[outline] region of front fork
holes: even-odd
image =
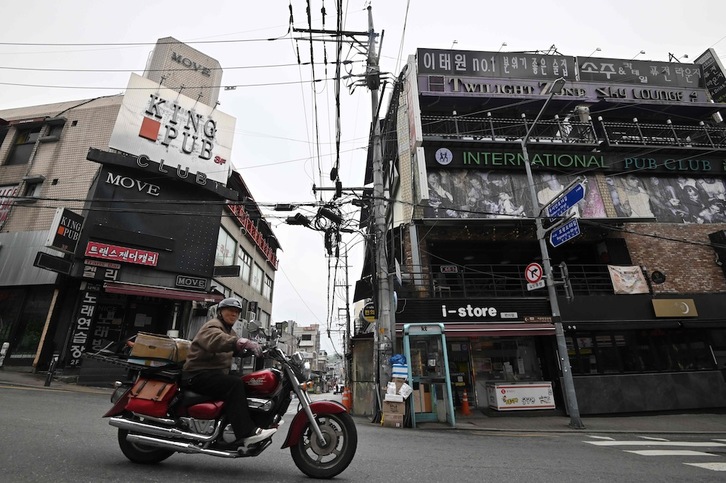
[[[319,426],[311,408],[312,401],[307,391],[302,389],[299,381],[293,371],[289,367],[285,367],[288,375],[293,384],[293,390],[297,396],[304,411],[309,421],[311,427],[317,438],[320,445],[324,446],[326,442],[322,431]]]

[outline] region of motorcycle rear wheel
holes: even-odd
[[[357,431],[352,417],[346,413],[318,415],[316,419],[326,440],[325,444],[320,444],[317,437],[308,423],[302,432],[301,436],[296,445],[290,447],[291,455],[297,467],[305,474],[311,477],[325,479],[334,477],[346,469],[354,457],[357,447]]]
[[[118,429],[118,442],[121,450],[128,459],[134,463],[141,464],[156,464],[168,458],[175,453],[173,451],[139,444],[130,442],[126,438],[129,433],[129,430]]]

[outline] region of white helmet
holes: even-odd
[[[218,304],[217,309],[219,311],[224,308],[235,308],[241,311],[243,311],[242,302],[236,298],[232,297],[223,300]]]

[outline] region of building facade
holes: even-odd
[[[185,64],[211,66],[213,75],[221,75],[220,65],[192,48],[168,38],[162,39],[151,59],[147,73],[161,76],[159,81],[132,75],[125,95],[0,111],[0,187],[1,199],[0,266],[0,341],[9,347],[5,364],[45,371],[54,356],[62,372],[79,375],[81,382],[107,382],[115,377],[113,368],[83,356],[122,341],[141,331],[190,338],[209,315],[211,307],[226,296],[237,296],[249,303],[244,317],[270,323],[278,243],[241,177],[230,169],[234,118],[216,109],[219,80],[209,80],[206,70],[191,69]],[[184,83],[203,87],[193,98],[184,94]],[[201,76],[196,85],[190,75]],[[178,59],[169,64],[169,55]],[[186,69],[180,79],[178,69]]]
[[[382,130],[385,183],[392,202],[388,209],[390,268],[401,267],[395,316],[399,352],[403,353],[401,335],[405,324],[445,324],[449,373],[457,406],[467,392],[469,405],[497,410],[535,409],[553,404],[566,411],[558,357],[569,357],[579,407],[582,414],[701,408],[726,406],[726,317],[726,280],[723,269],[726,217],[726,128],[720,116],[723,73],[717,62],[688,64],[543,54],[419,49],[396,86]],[[537,236],[547,239],[560,313],[554,315],[540,273],[530,279],[531,267],[541,270],[542,258]],[[521,141],[528,136],[528,149],[537,201],[531,196]],[[537,234],[533,217],[544,217],[545,227],[572,214],[569,224]],[[558,355],[555,332],[558,317],[562,324],[569,354]],[[428,346],[411,349],[431,361],[441,360]],[[550,98],[550,91],[559,77],[565,80],[564,89]],[[534,386],[550,387],[543,393],[527,392]]]

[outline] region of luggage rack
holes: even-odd
[[[150,375],[165,376],[171,378],[175,378],[181,375],[181,364],[172,362],[161,366],[152,367],[140,364],[136,364],[128,361],[128,356],[122,355],[105,355],[98,352],[94,353],[83,352],[82,357],[83,357],[126,368],[126,369],[138,371],[146,375]]]

